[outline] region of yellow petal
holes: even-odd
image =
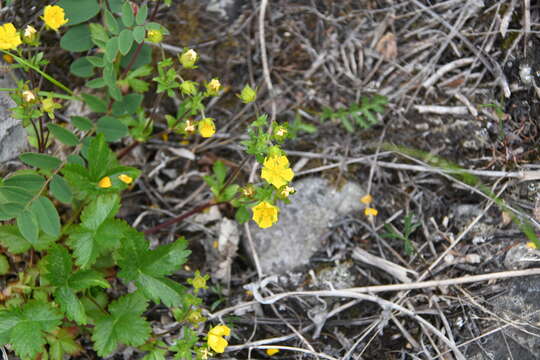
[[[228,345],[228,342],[223,337],[210,334],[208,336],[208,341],[207,341],[210,348],[217,353],[223,353]]]
[[[98,183],[98,187],[103,188],[110,188],[112,185],[111,179],[107,176],[105,177],[103,177]]]
[[[360,200],[362,203],[367,205],[371,203],[373,199],[371,195],[370,194],[366,194],[368,195],[363,196]]]
[[[126,184],[130,185],[133,181],[133,178],[125,174],[122,174],[118,176],[119,180],[120,180]]]
[[[229,336],[230,334],[230,328],[225,325],[217,325],[210,330],[209,333],[210,334],[218,336]]]
[[[270,349],[266,349],[266,353],[268,356],[272,356],[278,353],[279,351],[279,349],[273,348],[268,348]]]

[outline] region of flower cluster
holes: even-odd
[[[373,201],[373,197],[369,194],[368,194],[364,196],[359,200],[367,207],[364,210],[364,214],[371,219],[376,216],[378,215],[378,210],[369,206],[372,201]]]
[[[97,186],[100,188],[106,189],[107,188],[111,188],[113,185],[111,178],[109,176],[105,176],[98,182]],[[117,178],[123,183],[127,185],[129,185],[133,182],[133,178],[126,174],[120,174]]]
[[[13,23],[6,23],[0,26],[0,50],[16,50],[18,46],[24,43],[32,45],[38,45],[38,41],[39,35],[33,26],[29,25],[25,28],[22,36],[17,30]],[[65,18],[65,13],[62,7],[55,5],[47,5],[44,9],[43,16],[40,18],[44,21],[46,28],[56,31],[62,26],[66,24],[69,20]]]

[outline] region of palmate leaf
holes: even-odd
[[[87,268],[95,262],[98,256],[108,251],[111,251],[119,246],[119,242],[129,230],[130,226],[124,222],[114,218],[120,204],[118,195],[114,194],[106,194],[98,197],[87,206],[83,211],[81,215],[81,223],[71,228],[68,241],[69,246],[73,249],[77,265],[83,268]]]
[[[70,254],[64,246],[56,245],[50,249],[48,254],[45,258],[45,267],[48,273],[43,276],[51,285],[56,287],[53,294],[55,299],[68,318],[82,325],[87,324],[87,317],[83,305],[77,296],[75,292],[87,289],[93,286],[99,286],[105,288],[109,287],[109,284],[99,272],[92,270],[81,270],[73,272],[73,266]]]
[[[14,350],[19,357],[23,359],[34,359],[38,354],[44,350],[43,346],[46,342],[45,335],[57,328],[63,317],[58,311],[49,304],[35,300],[31,300],[21,308],[6,310],[0,310],[0,345],[11,344]]]
[[[97,352],[99,356],[107,356],[115,350],[119,344],[124,344],[134,346],[138,346],[146,342],[150,335],[151,329],[150,325],[142,316],[147,306],[147,300],[137,292],[126,295],[111,303],[108,308],[110,315],[104,316],[97,319],[93,332],[92,339],[94,342],[94,348]]]
[[[162,301],[166,306],[177,306],[181,304],[185,291],[184,287],[172,280],[165,277],[171,274],[179,268],[186,260],[190,252],[186,247],[186,241],[182,238],[170,244],[160,246],[154,250],[148,250],[149,245],[143,234],[131,228],[122,242],[122,246],[119,252],[120,256],[119,263],[120,268],[119,277],[128,282],[133,281],[146,297],[156,302]]]

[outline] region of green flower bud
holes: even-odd
[[[163,33],[159,30],[150,30],[147,32],[147,36],[146,38],[149,42],[156,43],[160,43],[163,39]]]
[[[181,83],[180,88],[181,92],[185,95],[195,95],[197,91],[197,83],[196,83],[192,81],[185,81]]]
[[[242,89],[241,93],[237,95],[242,101],[243,102],[247,104],[248,103],[255,101],[256,97],[256,91],[253,89],[248,85],[247,85]]]
[[[179,60],[183,67],[190,69],[195,67],[194,65],[198,58],[198,54],[192,49],[188,49],[190,50],[185,51],[180,55]]]

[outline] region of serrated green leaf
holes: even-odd
[[[20,155],[19,157],[21,161],[30,166],[35,167],[42,169],[49,170],[53,170],[57,168],[61,164],[61,160],[55,157],[49,155],[37,153],[28,152]]]
[[[122,23],[127,27],[131,27],[133,24],[135,19],[134,18],[133,10],[129,2],[127,1],[123,4],[122,9],[122,16],[121,14]]]
[[[111,286],[101,273],[94,270],[79,270],[69,278],[69,287],[78,291],[84,290],[93,287],[109,288]]]
[[[81,223],[87,228],[91,230],[97,230],[106,220],[115,216],[119,208],[120,204],[118,195],[114,194],[106,194],[98,197],[85,207],[81,215]]]
[[[24,305],[21,309],[15,309],[8,311],[0,311],[0,340],[4,343],[10,343],[18,356],[24,359],[35,358],[37,354],[44,350],[43,346],[46,342],[44,336],[48,333],[55,330],[60,323],[63,316],[49,304],[35,300],[31,300]]]
[[[69,146],[75,146],[79,144],[79,138],[76,136],[70,131],[58,125],[51,123],[47,123],[47,127],[52,134],[61,142]]]
[[[148,7],[146,3],[145,3],[141,6],[140,6],[136,16],[135,21],[137,25],[143,25],[145,22],[148,16]]]
[[[111,142],[119,140],[123,137],[128,135],[128,127],[118,119],[114,117],[110,116],[103,116],[98,120],[97,125],[97,132],[104,134],[107,141]]]
[[[84,22],[88,20],[97,15],[100,9],[99,5],[97,0],[59,0],[56,4],[64,9],[66,18],[69,19],[67,26],[71,26],[79,24]]]
[[[83,131],[87,131],[92,129],[93,127],[93,122],[89,119],[85,117],[78,116],[75,116],[71,117],[71,122],[74,126]]]
[[[83,350],[81,346],[74,338],[74,334],[67,329],[63,328],[59,328],[52,333],[45,336],[50,347],[49,352],[50,360],[64,360],[64,354],[66,354],[74,356],[79,354]]]
[[[16,220],[17,226],[20,232],[25,239],[29,242],[33,244],[37,243],[38,239],[39,229],[38,222],[34,214],[28,210],[24,210],[22,213],[17,216]]]
[[[94,341],[94,348],[97,352],[99,356],[107,356],[115,350],[119,344],[124,344],[132,346],[138,346],[146,342],[150,335],[151,331],[150,324],[141,316],[146,309],[147,304],[145,299],[137,293],[133,293],[124,296],[113,302],[109,306],[110,316],[104,316],[96,320],[95,326],[93,330],[92,340]]]
[[[90,178],[96,181],[99,181],[109,168],[116,164],[116,158],[115,156],[106,143],[104,135],[99,134],[91,140],[88,150],[88,166]]]
[[[34,200],[31,207],[31,211],[36,218],[40,229],[46,233],[53,237],[58,237],[60,234],[60,219],[56,208],[50,200],[46,197],[40,196],[38,199]]]
[[[82,52],[87,51],[93,47],[93,43],[89,26],[86,24],[82,24],[71,28],[63,35],[60,41],[60,45],[64,50],[72,52]]]
[[[59,201],[65,204],[69,204],[73,201],[73,196],[70,188],[68,184],[64,178],[56,174],[55,174],[52,179],[49,185],[49,189],[52,195]]]
[[[185,262],[190,251],[186,249],[186,243],[183,238],[179,239],[175,242],[170,244],[160,246],[152,251],[148,249],[148,243],[144,238],[144,236],[133,229],[130,229],[123,241],[122,246],[119,251],[120,257],[119,263],[121,270],[118,276],[127,281],[134,281],[138,288],[150,299],[163,302],[167,306],[178,306],[182,301],[182,297],[185,291],[181,285],[165,277],[171,274]]]
[[[75,321],[78,325],[83,325],[87,324],[87,317],[83,306],[81,302],[73,290],[66,286],[56,287],[56,289],[54,292],[54,297],[66,315],[69,320]]]
[[[83,94],[81,95],[84,101],[93,112],[101,113],[105,113],[107,110],[107,104],[105,101],[98,97],[88,94]]]
[[[136,26],[133,30],[133,35],[134,41],[138,43],[139,44],[143,42],[145,38],[146,32],[144,26]]]

